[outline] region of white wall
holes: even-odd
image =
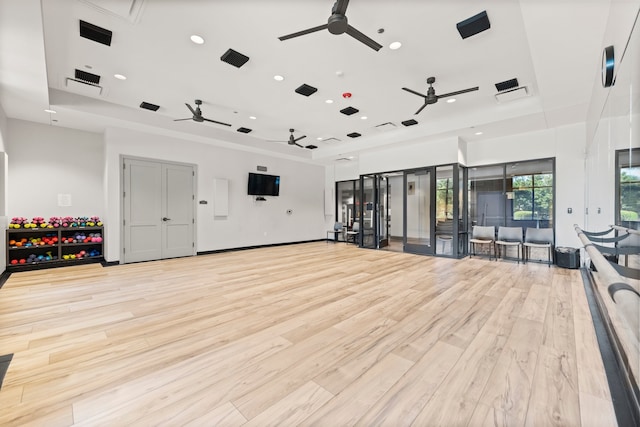
[[[22,216],[30,219],[35,216],[41,216],[47,219],[52,216],[105,216],[102,181],[102,166],[104,162],[104,150],[102,138],[99,134],[51,126],[19,120],[9,119],[6,146],[8,157],[8,180],[7,211],[9,217]],[[71,206],[58,206],[58,194],[67,194],[71,196]]]
[[[120,166],[121,156],[131,156],[193,164],[197,166],[197,200],[207,200],[208,205],[197,204],[197,251],[206,251],[250,246],[320,239],[326,237],[326,222],[324,214],[324,195],[326,175],[324,167],[247,152],[233,150],[167,137],[119,129],[110,129],[105,133],[106,151],[106,195],[109,202],[107,209],[107,240],[106,257],[108,261],[118,261],[121,235],[120,178]],[[256,172],[256,165],[267,166],[267,174],[281,175],[280,197],[267,197],[265,202],[256,201],[254,197],[247,195],[247,182],[248,172]],[[229,216],[220,218],[213,215],[213,178],[224,178],[229,180]],[[290,209],[292,214],[286,212]]]
[[[393,147],[372,152],[361,154],[359,161],[359,174],[363,174],[394,171],[435,165],[457,163],[459,154],[458,147],[458,137],[437,141],[433,141]]]

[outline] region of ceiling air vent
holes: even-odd
[[[220,58],[222,61],[239,68],[245,64],[251,58],[238,52],[232,49],[228,49]]]
[[[112,31],[95,25],[82,20],[80,20],[79,23],[80,36],[99,43],[109,46],[111,45],[112,37]]]
[[[333,137],[328,137],[330,138],[322,139],[322,142],[327,143],[331,143],[340,142],[341,140],[337,138]]]
[[[341,113],[346,115],[349,116],[359,112],[359,110],[353,107],[350,106],[340,110]]]
[[[102,91],[102,87],[97,85],[91,84],[84,81],[71,78],[66,78],[66,87],[72,92],[85,96],[99,96]]]
[[[75,79],[79,80],[96,85],[100,84],[100,80],[101,76],[81,70],[77,69],[75,69]]]
[[[361,136],[361,134],[357,132],[353,132],[346,135],[351,138],[356,138]]]
[[[303,84],[296,89],[295,88],[295,92],[304,96],[309,96],[315,93],[318,89],[312,86],[305,84]]]
[[[380,124],[376,126],[375,127],[376,130],[381,131],[386,131],[394,129],[397,127],[394,123],[390,122],[385,122],[387,123]]]
[[[418,122],[416,120],[412,119],[409,120],[401,121],[402,125],[409,127],[407,126],[412,126],[418,124]]]
[[[241,127],[237,129],[237,132],[244,133],[246,134],[251,132],[253,130],[248,128],[242,127]]]
[[[497,91],[500,92],[513,89],[518,87],[519,85],[517,78],[512,79],[497,83],[495,85]]]
[[[496,100],[501,103],[521,99],[529,96],[527,87],[520,87],[515,89],[500,92],[495,95]]]
[[[305,148],[313,150],[313,149],[317,149],[318,147],[315,145],[310,144],[310,145],[305,146]]]
[[[140,108],[146,109],[152,111],[157,111],[160,107],[161,106],[157,105],[143,101],[140,105]]]

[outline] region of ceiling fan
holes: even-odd
[[[213,120],[203,117],[200,107],[202,101],[198,99],[195,100],[196,108],[194,109],[189,103],[184,103],[191,112],[193,116],[191,118],[177,119],[173,121],[179,121],[192,120],[197,122],[201,122],[205,121],[214,123],[226,126],[231,126],[231,124],[226,123]]]
[[[440,95],[435,95],[435,90],[432,85],[435,83],[435,77],[430,77],[426,79],[429,87],[426,95],[420,93],[408,88],[403,87],[402,89],[411,93],[419,96],[424,98],[425,102],[423,106],[415,113],[417,115],[428,105],[436,103],[439,99],[452,96],[469,92],[475,91],[479,89],[479,87],[475,87],[453,92]]]
[[[379,52],[382,46],[347,23],[349,22],[345,14],[349,1],[350,0],[338,0],[333,4],[332,13],[328,20],[327,24],[322,25],[279,37],[279,40],[283,41],[300,36],[326,29],[331,33],[335,35],[346,33],[361,42]]]
[[[306,135],[301,136],[297,138],[295,138],[293,134],[295,130],[292,127],[290,130],[289,128],[290,135],[288,139],[288,141],[278,141],[270,140],[270,142],[287,142],[289,146],[290,145],[294,145],[297,146],[301,148],[306,148],[311,149],[316,148],[315,146],[311,146],[311,145],[305,147],[297,142],[306,137]]]

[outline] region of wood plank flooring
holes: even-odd
[[[208,426],[614,426],[616,420],[579,272],[534,263],[524,264],[475,258],[457,260],[362,249],[341,243],[320,242],[110,267],[88,265],[13,274],[0,291],[0,354],[15,353],[0,393],[0,426],[139,425]]]

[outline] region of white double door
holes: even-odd
[[[122,261],[127,263],[195,255],[195,166],[144,160],[123,158],[123,234]]]

